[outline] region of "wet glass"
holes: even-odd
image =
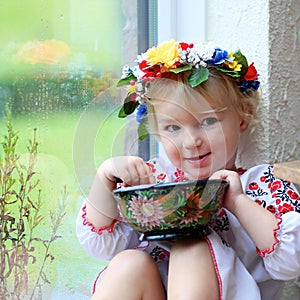
[[[130,151],[131,145],[126,145],[125,141],[128,129],[124,120],[117,118],[123,92],[114,87],[121,74],[122,65],[135,59],[138,50],[137,17],[137,1],[129,0],[88,0],[84,1],[34,0],[15,1],[5,0],[0,5],[0,142],[6,144],[8,134],[7,122],[10,117],[13,130],[18,137],[17,144],[0,149],[1,183],[7,183],[9,175],[15,181],[9,190],[1,186],[1,258],[6,255],[18,256],[24,272],[18,275],[19,294],[26,293],[29,300],[31,290],[35,288],[36,296],[46,299],[90,299],[92,283],[101,268],[106,262],[97,261],[88,256],[78,243],[75,231],[75,220],[83,199],[87,194],[97,167],[104,159]],[[23,183],[20,178],[28,173],[21,165],[27,165],[34,147],[28,147],[33,140],[37,143],[36,158],[31,176],[26,182],[29,193],[19,197]],[[14,286],[14,273],[9,274],[9,259],[2,266],[1,276],[7,286],[1,288],[1,292]],[[20,244],[30,238],[30,232],[25,224],[37,224],[33,232],[37,239],[32,241],[28,249],[17,245],[16,237],[20,238]],[[15,149],[15,161],[10,157],[11,166],[18,165],[11,173],[4,173],[6,156],[9,147]],[[22,216],[16,214],[16,206],[4,206],[4,199],[23,201],[19,206]],[[55,222],[60,225],[53,236],[53,229]],[[55,218],[55,213],[62,218],[60,224]],[[65,198],[65,207],[60,207],[61,199]],[[39,274],[44,258],[46,263]],[[35,211],[39,216],[34,219]],[[38,199],[41,205],[38,210]],[[16,250],[12,250],[13,244]]]

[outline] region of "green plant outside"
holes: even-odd
[[[76,299],[75,295],[84,295],[89,296],[92,284],[99,270],[107,263],[96,261],[88,256],[78,243],[75,231],[75,220],[85,194],[74,170],[73,149],[74,138],[80,124],[80,118],[87,112],[78,110],[70,112],[59,111],[27,116],[17,115],[13,118],[14,129],[18,132],[20,139],[16,149],[21,155],[21,160],[27,160],[26,147],[27,141],[32,138],[33,129],[37,127],[37,140],[39,144],[39,149],[36,167],[37,175],[40,180],[39,188],[41,192],[42,202],[42,215],[46,218],[37,229],[41,237],[45,237],[49,229],[49,225],[46,221],[49,210],[56,209],[57,201],[61,194],[64,184],[67,188],[68,194],[67,212],[59,232],[63,236],[52,245],[52,253],[55,259],[44,268],[52,284],[45,287],[45,291],[49,290],[50,295],[55,290],[60,293],[68,294]],[[93,147],[95,151],[94,166],[89,169],[85,169],[87,181],[85,185],[89,186],[96,167],[104,159],[111,155],[111,146],[114,142],[114,136],[124,128],[124,121],[117,118],[117,109],[110,112],[101,109],[101,105],[98,111],[89,112],[90,126],[100,126],[99,130],[100,134],[96,136]],[[4,116],[0,119],[1,137],[4,133],[6,119]],[[120,155],[123,150],[120,146]]]
[[[36,128],[38,148],[35,170],[40,181],[38,188],[41,190],[42,214],[45,218],[35,230],[44,239],[49,231],[49,211],[57,208],[57,203],[65,185],[68,193],[67,212],[58,233],[63,237],[52,244],[51,252],[55,259],[46,265],[44,270],[51,283],[44,288],[44,299],[89,299],[93,282],[99,271],[106,262],[95,260],[88,256],[77,241],[75,230],[75,223],[79,208],[88,191],[97,166],[106,158],[123,153],[123,142],[125,121],[117,118],[118,98],[114,91],[115,81],[121,71],[122,49],[122,31],[125,25],[122,7],[123,0],[80,1],[74,0],[34,0],[14,1],[6,0],[1,2],[0,19],[0,141],[5,133],[6,116],[5,112],[7,103],[11,110],[14,130],[18,132],[19,138],[16,151],[20,154],[20,161],[28,161],[27,143]],[[49,53],[42,48],[38,54],[27,50],[33,47],[42,47],[50,47]],[[38,190],[34,190],[31,197],[38,197]],[[32,272],[37,272],[37,267],[32,264]],[[43,246],[36,249],[40,256]]]

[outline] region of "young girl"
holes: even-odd
[[[253,63],[249,65],[244,55],[239,51],[231,53],[209,44],[201,43],[187,44],[170,40],[150,49],[138,58],[138,66],[132,69],[125,67],[119,85],[129,85],[129,92],[119,115],[124,117],[136,111],[140,137],[144,137],[148,130],[161,142],[169,161],[162,171],[158,160],[147,162],[138,157],[113,157],[104,161],[98,169],[89,195],[82,207],[77,220],[77,232],[80,242],[90,255],[102,260],[110,260],[109,264],[99,275],[95,282],[92,299],[221,299],[226,300],[252,299],[279,300],[284,281],[300,276],[300,214],[299,195],[292,184],[274,177],[272,165],[259,165],[246,170],[237,167],[235,162],[240,135],[251,125],[258,103],[258,76]],[[204,238],[157,242],[140,241],[140,234],[123,221],[111,193],[117,186],[115,178],[120,178],[126,186],[163,182],[214,178],[226,180],[230,183],[221,208],[216,219],[210,226],[212,232]]]

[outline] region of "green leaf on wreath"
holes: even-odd
[[[138,128],[138,132],[139,140],[141,141],[148,137],[149,135],[149,133],[143,121],[139,126]]]
[[[123,106],[124,108],[124,112],[127,116],[128,115],[132,114],[139,105],[139,102],[137,101],[132,101],[132,97],[133,99],[135,96],[135,94],[131,94],[129,95],[125,98]]]
[[[202,66],[200,66],[200,67],[193,70],[190,75],[188,79],[189,84],[193,87],[193,88],[197,86],[208,79],[209,75],[209,73],[208,69]]]
[[[177,68],[170,69],[170,72],[176,73],[176,74],[184,71],[191,70],[192,68],[192,66],[190,65],[187,65]]]
[[[238,72],[239,71],[235,71],[228,69],[224,69],[226,68],[219,67],[218,70],[225,74],[234,78],[239,78],[241,76],[240,71]]]
[[[244,73],[245,75],[248,69],[248,63],[246,57],[242,54],[240,50],[237,50],[234,54],[233,56],[235,57],[235,61],[237,61],[239,65],[240,63],[242,66],[242,68],[240,72],[241,77],[243,77]]]
[[[134,97],[135,94],[130,94],[129,96],[128,94],[124,101],[124,103],[119,112],[118,115],[119,118],[125,118],[129,115],[133,113],[139,104],[139,102],[137,101],[133,101],[131,100],[133,96]]]
[[[123,105],[119,111],[118,116],[120,118],[125,118],[128,116],[125,114],[124,107]]]
[[[137,78],[132,74],[131,73],[128,77],[120,79],[117,83],[117,87],[126,86],[124,85],[129,85],[132,80],[136,81]]]

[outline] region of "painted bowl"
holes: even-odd
[[[189,181],[143,185],[138,186],[124,187],[114,190],[113,195],[119,206],[123,220],[136,230],[143,233],[143,240],[160,240],[178,238],[201,236],[205,236],[210,233],[209,224],[215,219],[217,212],[223,203],[223,197],[228,186],[228,182],[223,180],[198,180],[196,181]]]

